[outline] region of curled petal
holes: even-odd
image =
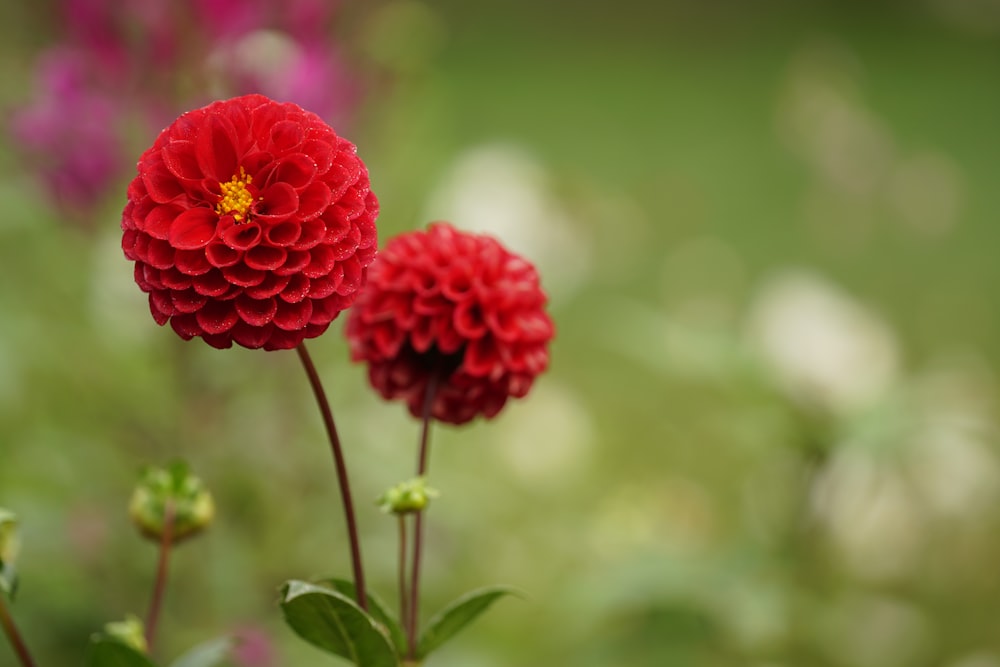
[[[286,219],[293,215],[298,210],[298,196],[295,190],[286,183],[279,182],[273,184],[264,190],[259,201],[254,207],[255,215],[269,221],[278,221]]]
[[[260,327],[271,322],[277,310],[277,304],[274,298],[258,299],[253,299],[244,295],[240,295],[235,301],[236,312],[243,321],[255,327]]]
[[[185,211],[176,217],[170,229],[168,239],[172,246],[179,249],[186,250],[201,248],[205,246],[214,238],[217,220],[217,216],[212,209],[204,208],[193,208]]]

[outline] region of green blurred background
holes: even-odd
[[[558,328],[550,369],[526,400],[512,403],[494,422],[434,431],[431,483],[443,492],[430,514],[423,617],[471,587],[502,582],[526,591],[525,600],[505,600],[429,663],[442,667],[526,666],[1000,667],[1000,461],[997,402],[1000,175],[1000,6],[995,0],[903,2],[488,3],[385,1],[347,6],[341,31],[371,87],[351,131],[382,204],[381,239],[440,218],[494,234],[538,264]],[[213,490],[220,511],[210,532],[178,550],[160,632],[164,656],[232,629],[257,627],[274,641],[280,666],[334,664],[281,625],[275,597],[285,578],[349,573],[341,510],[323,430],[295,354],[211,349],[155,326],[120,251],[118,225],[126,178],[85,227],[54,208],[13,147],[3,144],[0,186],[0,502],[23,519],[22,586],[13,611],[41,665],[76,664],[91,631],[146,607],[156,554],[129,525],[124,507],[140,466],[184,457]],[[364,369],[349,363],[340,320],[310,346],[331,395],[354,480],[369,582],[386,600],[394,600],[395,526],[367,500],[412,472],[418,427],[401,406],[381,403],[366,386]],[[0,26],[4,107],[18,106],[30,93],[32,60],[60,34],[42,3],[14,8]],[[136,155],[153,139],[137,138]]]

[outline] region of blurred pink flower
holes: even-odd
[[[45,54],[38,64],[35,101],[14,113],[11,119],[11,135],[35,165],[57,203],[67,209],[88,208],[97,203],[111,188],[124,171],[124,153],[122,143],[115,131],[121,116],[121,110],[114,100],[91,85],[85,55],[69,49],[56,49]]]
[[[59,0],[59,13],[64,37],[60,45],[45,53],[39,64],[33,99],[14,112],[10,129],[14,141],[35,165],[56,203],[85,213],[113,188],[121,172],[125,128],[149,133],[149,140],[182,109],[205,104],[210,96],[220,98],[260,92],[275,100],[293,102],[344,128],[360,96],[360,89],[331,38],[339,4],[336,0],[182,0],[175,2],[151,2],[147,0]]]
[[[270,638],[260,629],[253,627],[246,627],[234,632],[235,645],[232,651],[232,658],[235,664],[241,667],[273,667],[277,664],[275,652]]]

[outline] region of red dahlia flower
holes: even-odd
[[[482,413],[487,419],[497,415],[509,397],[525,397],[537,375],[545,370],[549,362],[548,344],[554,333],[553,323],[544,309],[547,300],[534,267],[490,237],[461,232],[444,223],[435,223],[425,232],[413,232],[396,237],[387,244],[370,269],[367,282],[349,314],[346,331],[354,361],[368,361],[370,382],[385,399],[405,399],[413,416],[421,417],[426,392],[434,377],[436,389],[432,399],[431,416],[447,423],[462,424]]]
[[[162,325],[168,322],[185,341],[198,335],[215,348],[229,348],[233,341],[248,348],[287,349],[324,332],[334,318],[354,301],[376,252],[377,199],[370,189],[368,170],[356,154],[356,148],[314,114],[290,103],[278,103],[257,94],[218,102],[184,114],[164,130],[138,161],[138,176],[131,182],[122,219],[124,253],[135,265],[135,280],[148,295],[153,318]]]

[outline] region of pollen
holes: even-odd
[[[238,175],[233,175],[229,182],[219,183],[221,194],[215,210],[220,215],[232,214],[236,222],[243,222],[254,201],[253,195],[248,187],[252,180],[252,176],[248,175],[241,166]]]

